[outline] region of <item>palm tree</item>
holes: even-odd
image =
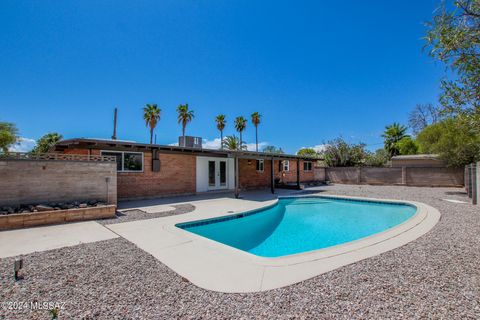
[[[182,128],[183,146],[185,146],[185,133],[186,125],[190,122],[191,122],[194,117],[194,112],[193,110],[189,110],[189,108],[188,104],[184,104],[184,105],[180,104],[177,108],[178,118],[178,123],[182,123]]]
[[[238,116],[240,117],[236,117],[235,122],[235,129],[239,132],[240,138],[240,148],[238,149],[242,150],[243,148],[242,132],[244,131],[246,127],[247,121],[243,116]]]
[[[215,119],[217,126],[217,128],[220,132],[221,136],[221,149],[223,149],[223,131],[226,125],[225,115],[221,114],[219,115],[217,115]]]
[[[256,152],[258,152],[258,125],[260,124],[261,120],[261,115],[257,112],[255,112],[251,114],[251,120],[253,124],[255,127],[256,145]]]
[[[385,130],[382,136],[384,139],[384,146],[390,157],[390,158],[399,154],[398,142],[403,138],[408,136],[406,133],[407,127],[403,126],[398,123],[393,123],[393,124],[385,127]]]
[[[152,144],[154,130],[157,124],[160,119],[161,109],[157,107],[157,104],[146,104],[146,105],[143,109],[143,116],[146,123],[146,126],[150,128],[150,144]]]
[[[244,146],[240,147],[240,140],[238,137],[234,136],[226,136],[222,142],[222,143],[225,147],[228,150],[232,150],[232,151],[246,148],[246,146]]]
[[[32,149],[31,153],[36,154],[44,153],[48,153],[51,148],[64,137],[58,133],[54,132],[52,133],[48,133],[41,137],[41,138],[37,140],[36,146]]]

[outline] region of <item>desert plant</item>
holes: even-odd
[[[237,150],[242,150],[246,149],[246,146],[241,146],[239,137],[233,136],[227,136],[226,138],[225,136],[223,143],[224,147],[228,150],[236,151]]]

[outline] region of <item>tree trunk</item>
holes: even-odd
[[[185,125],[183,125],[182,128],[183,145],[184,148],[186,146],[185,135]]]
[[[256,152],[258,152],[258,128],[259,127],[255,126],[256,130]]]
[[[240,131],[239,135],[240,134],[239,151],[240,150],[242,150],[242,132]]]
[[[152,127],[150,129],[150,144],[152,144],[153,136],[153,131],[154,131]]]
[[[223,130],[221,130],[221,150],[223,150]]]

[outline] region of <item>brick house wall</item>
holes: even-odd
[[[144,168],[143,172],[117,172],[117,195],[119,199],[131,199],[188,194],[192,194],[196,193],[196,156],[188,154],[181,154],[159,153],[160,165],[160,172],[152,172],[152,152],[143,150],[144,158]],[[239,183],[240,189],[249,190],[270,188],[271,160],[264,160],[264,171],[256,171],[256,159],[239,159]],[[296,183],[297,173],[296,160],[290,160],[290,166],[283,179],[279,166],[279,160],[274,160],[274,177],[286,183]],[[313,162],[311,171],[304,171],[303,160],[300,160],[300,182],[311,182],[315,180]],[[102,151],[98,149],[73,148],[62,151],[69,154],[100,155]],[[132,148],[131,152],[139,152]],[[129,151],[117,149],[115,151]]]
[[[123,172],[118,172],[118,185],[117,192],[119,198],[124,199],[142,198],[186,194],[192,194],[196,192],[196,157],[193,155],[169,154],[159,154],[160,164],[160,172],[152,172],[152,152],[144,152],[144,173]]]
[[[270,187],[271,161],[266,159],[264,162],[264,171],[256,171],[256,160],[239,159],[239,172],[240,178],[239,180],[241,189],[258,189]],[[279,166],[279,161],[275,160],[274,163],[274,177],[286,183],[296,183],[297,179],[297,169],[296,160],[290,160],[289,171],[285,171],[285,175],[282,180],[282,173]],[[300,160],[300,182],[304,183],[307,182],[312,182],[315,180],[313,167],[315,163],[312,163],[312,171],[303,171],[304,167],[303,160]]]
[[[264,171],[256,171],[256,160],[239,159],[239,183],[240,189],[258,189],[270,187],[271,161],[268,160],[264,161]]]
[[[152,172],[152,151],[142,151],[144,155],[144,165],[143,172],[117,172],[117,195],[118,199],[133,199],[186,194],[194,194],[196,191],[196,158],[194,155],[182,154],[169,154],[159,153],[160,165],[160,172]],[[79,149],[67,149],[63,152],[68,154],[101,155],[101,150],[95,149]]]

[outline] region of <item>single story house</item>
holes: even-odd
[[[187,147],[151,144],[145,144],[119,140],[109,140],[77,138],[59,141],[51,151],[69,154],[114,156],[117,160],[117,194],[119,199],[132,199],[201,193],[210,191],[227,190],[235,190],[238,195],[238,190],[270,188],[273,193],[276,186],[292,184],[300,188],[300,184],[314,181],[314,166],[317,159],[303,156],[257,152],[204,149],[198,143],[199,138],[189,139],[197,142]]]
[[[440,159],[438,155],[434,154],[418,154],[416,155],[405,155],[395,156],[391,158],[391,166],[394,167],[446,167],[445,163]]]

